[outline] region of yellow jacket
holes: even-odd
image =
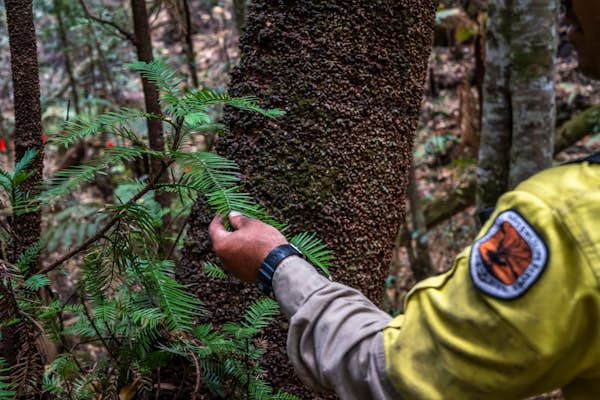
[[[501,197],[493,214],[483,227],[475,243],[460,254],[449,272],[423,281],[414,287],[407,297],[404,315],[395,318],[383,332],[388,375],[395,388],[408,399],[517,399],[561,387],[567,399],[600,399],[600,166],[584,162],[549,169],[520,184],[517,188]]]

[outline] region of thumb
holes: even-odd
[[[210,237],[213,243],[219,242],[224,239],[228,236],[230,232],[228,232],[223,224],[223,215],[218,214],[214,218],[210,224],[208,229]]]
[[[247,225],[251,220],[250,218],[245,216],[239,212],[237,211],[231,211],[229,214],[229,220],[231,224],[232,227],[236,230],[240,229]]]

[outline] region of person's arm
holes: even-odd
[[[376,399],[399,398],[387,378],[382,331],[391,320],[390,316],[379,309],[359,292],[347,286],[332,282],[323,276],[309,263],[296,255],[283,260],[276,270],[273,280],[273,290],[283,312],[290,320],[287,345],[288,355],[297,373],[304,383],[318,391],[335,391],[344,399]],[[210,231],[215,251],[222,261],[224,268],[239,278],[253,283],[261,263],[272,249],[288,241],[275,228],[237,213],[231,213],[229,218],[234,231],[229,233],[223,226],[221,216],[217,216],[211,224]]]

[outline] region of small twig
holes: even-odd
[[[157,388],[155,396],[155,400],[159,400],[160,390],[161,383],[160,374],[160,367],[158,367],[157,370]]]
[[[72,250],[38,272],[40,274],[45,274],[53,270],[64,262],[87,248],[98,240],[104,237],[104,236],[113,225],[119,221],[124,211],[124,209],[115,214],[102,228],[76,248]],[[153,176],[144,188],[129,200],[125,205],[130,205],[134,203],[155,187],[156,184],[164,173],[173,162],[173,160],[169,160],[168,162],[164,162],[159,173]]]
[[[130,32],[124,29],[113,21],[106,20],[99,17],[95,16],[90,12],[85,3],[84,0],[78,0],[86,16],[91,19],[99,23],[110,26],[116,29],[117,31],[134,45],[136,45],[137,41],[134,35]]]
[[[246,379],[247,379],[246,391],[247,389],[246,397],[247,395],[246,399],[249,400],[250,398],[250,381],[251,377],[250,366],[249,345],[249,340],[247,337],[245,340],[245,362],[247,375]]]
[[[104,339],[94,321],[85,303],[85,300],[83,296],[81,296],[82,300],[81,304],[86,317],[90,323],[94,331],[103,345],[106,349],[109,356],[113,361],[117,362],[117,360],[112,353],[111,348],[108,344]]]
[[[17,240],[21,239],[20,238],[11,228],[10,226],[1,219],[0,220],[0,228],[4,229],[8,234]]]
[[[178,242],[180,239],[182,235],[189,220],[191,214],[185,218],[176,238],[171,247],[166,257],[166,259],[171,259]]]
[[[195,385],[193,393],[192,400],[196,400],[198,394],[200,390],[201,382],[201,371],[198,358],[197,357],[191,350],[189,353],[193,359],[196,372],[196,378]]]

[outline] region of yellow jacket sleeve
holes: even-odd
[[[394,387],[408,399],[517,399],[561,387],[567,399],[600,399],[600,166],[583,163],[554,168],[536,175],[502,197],[494,213],[482,229],[474,245],[461,253],[448,273],[422,281],[408,294],[404,314],[391,321],[384,331],[384,343],[387,373]]]

